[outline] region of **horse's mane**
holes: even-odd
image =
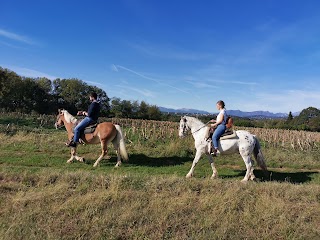
[[[70,122],[74,123],[78,120],[66,110],[62,110],[61,112],[63,112],[65,119],[67,123],[72,123]]]
[[[203,126],[204,123],[200,120],[197,118],[189,116],[185,116],[183,117],[187,119],[187,121],[193,122],[193,123],[201,125],[202,124]]]

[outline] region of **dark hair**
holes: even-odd
[[[89,95],[95,99],[97,99],[97,93],[93,92]]]
[[[225,104],[224,101],[220,100],[216,103],[218,104],[223,108],[225,108]]]

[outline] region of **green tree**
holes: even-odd
[[[24,89],[21,89],[22,80],[20,76],[19,76],[15,73],[7,69],[4,69],[0,67],[0,108],[1,108],[7,111],[16,111],[20,102],[21,102],[21,97],[23,90]]]
[[[96,92],[101,105],[101,115],[107,115],[110,109],[109,100],[110,100],[107,95],[105,91],[95,86],[90,86],[81,80],[77,79],[57,79],[53,81],[53,93],[57,102],[58,107],[68,109],[70,113],[75,113],[79,110],[86,110],[90,103],[89,96],[91,92]]]
[[[161,120],[162,114],[158,107],[155,105],[151,105],[153,106],[149,106],[148,111],[148,119],[153,120]]]
[[[287,121],[290,122],[293,118],[292,112],[290,111],[288,115]]]
[[[122,108],[121,99],[119,98],[113,98],[111,101],[111,107],[110,109],[111,117],[116,117],[121,118],[122,116]]]
[[[141,100],[139,107],[138,114],[137,114],[139,119],[148,119],[148,112],[149,106],[146,102],[142,101]]]

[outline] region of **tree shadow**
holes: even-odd
[[[312,181],[312,177],[310,177],[314,174],[318,174],[318,172],[312,171],[305,171],[287,172],[271,171],[267,171],[267,175],[263,170],[258,169],[253,171],[258,181],[267,182],[272,181],[281,182],[285,182],[289,183],[296,184],[306,183]],[[244,170],[235,170],[235,172],[238,172],[236,176],[235,175],[229,176],[224,176],[224,178],[232,178],[240,176],[245,176],[246,171]]]

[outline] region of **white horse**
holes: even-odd
[[[238,130],[240,131],[236,131],[236,137],[224,140],[220,140],[219,143],[218,150],[220,154],[225,154],[240,153],[245,163],[246,167],[246,173],[244,178],[241,182],[246,182],[249,180],[254,180],[255,176],[253,172],[253,161],[250,155],[253,153],[256,160],[261,169],[266,172],[267,170],[266,164],[264,158],[262,154],[260,145],[258,140],[255,135],[253,135],[248,132],[243,130]],[[194,169],[202,154],[206,154],[209,160],[213,173],[211,178],[215,178],[219,175],[215,167],[213,159],[210,153],[211,142],[207,141],[206,138],[209,128],[206,124],[202,123],[199,119],[193,117],[185,116],[180,119],[179,133],[179,137],[184,137],[187,135],[187,131],[190,130],[195,141],[196,154],[194,159],[190,170],[186,176],[188,178],[193,176]]]

